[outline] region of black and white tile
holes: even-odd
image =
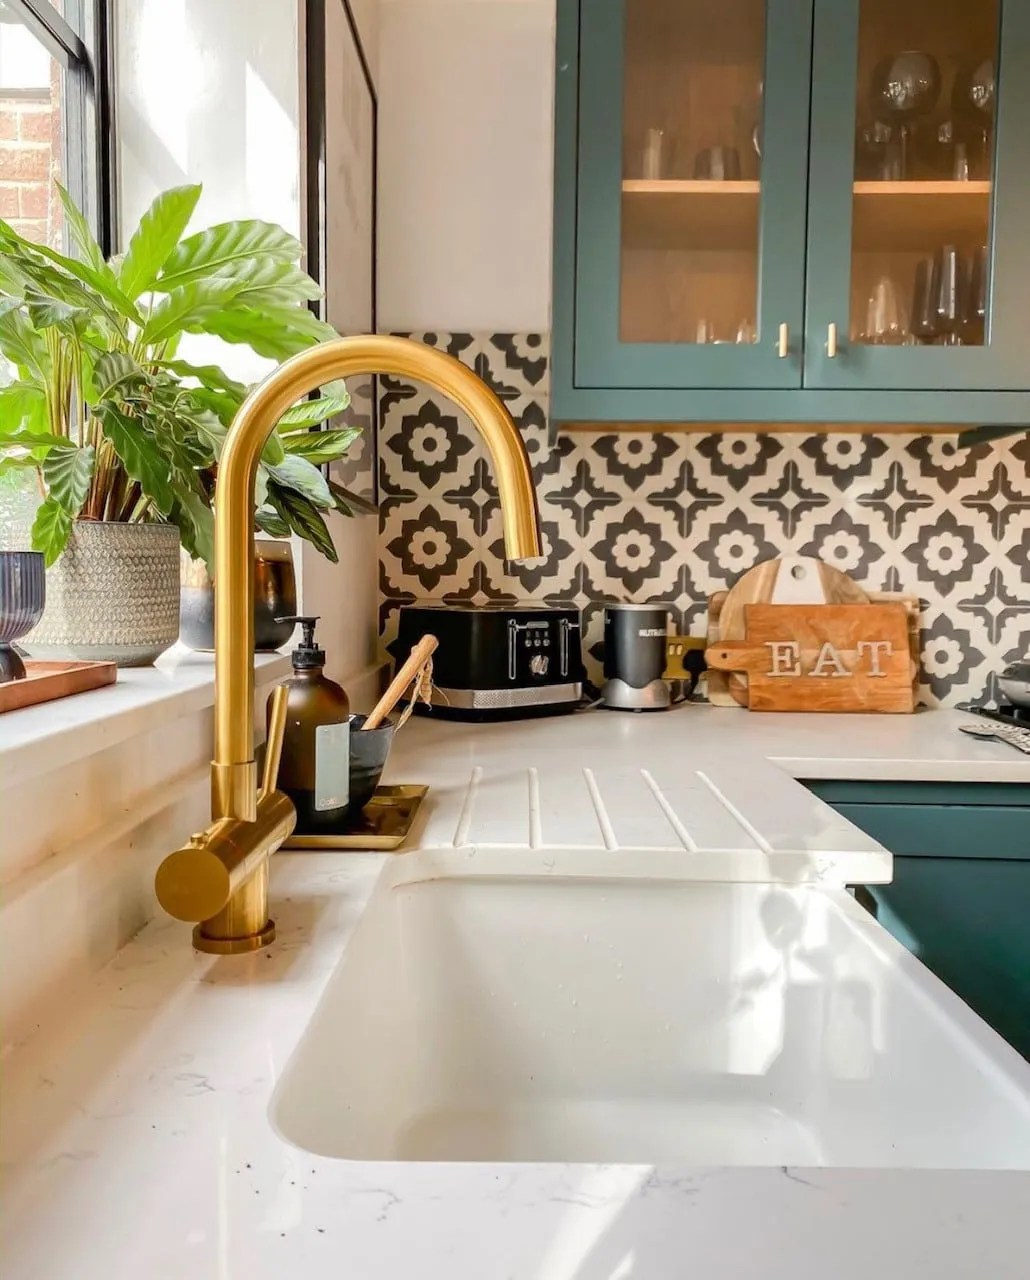
[[[504,401],[524,434],[538,488],[546,555],[526,564],[505,563],[497,488],[473,427],[450,403],[423,387],[390,378],[380,379],[380,629],[384,641],[394,638],[401,603],[442,601],[571,603],[583,609],[588,665],[597,679],[605,601],[660,601],[669,604],[683,630],[704,631],[708,594],[728,586],[753,564],[786,551],[820,556],[871,589],[917,593],[923,601],[923,702],[950,705],[996,698],[995,670],[1030,650],[1030,437],[959,450],[951,437],[898,434],[604,433],[562,435],[554,447],[547,444],[548,341],[542,334],[458,334],[434,332],[410,335],[456,356],[483,377]]]

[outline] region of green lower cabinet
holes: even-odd
[[[894,880],[890,885],[863,887],[856,896],[887,929],[1022,1054],[1030,1059],[1030,786],[808,782],[809,789],[895,853]]]

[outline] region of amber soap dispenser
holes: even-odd
[[[344,688],[324,675],[325,653],[315,642],[316,616],[277,617],[276,621],[301,624],[303,638],[292,654],[293,676],[287,680],[287,720],[277,786],[291,799],[297,811],[297,834],[312,834],[334,829],[346,813],[349,797],[350,751],[350,703]],[[271,697],[266,708],[266,724],[271,707]]]

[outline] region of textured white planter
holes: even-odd
[[[65,552],[47,572],[45,612],[38,626],[20,643],[35,657],[115,661],[120,666],[148,666],[177,640],[179,629],[179,530],[172,525],[77,521]]]

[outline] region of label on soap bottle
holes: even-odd
[[[350,724],[345,722],[318,726],[315,731],[315,768],[314,809],[319,812],[340,808],[349,802],[350,742]]]

